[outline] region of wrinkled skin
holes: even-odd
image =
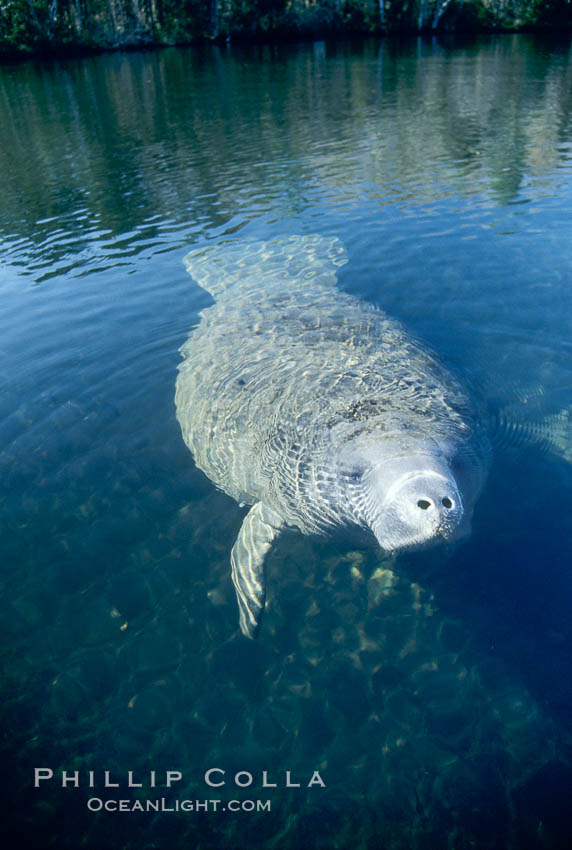
[[[175,401],[183,436],[197,464],[217,486],[243,504],[252,505],[231,554],[232,575],[239,601],[241,630],[250,637],[255,633],[264,605],[263,558],[284,525],[297,528],[304,534],[327,533],[335,528],[353,526],[369,530],[383,549],[394,551],[456,538],[469,530],[473,507],[488,468],[488,448],[477,409],[458,381],[427,350],[377,308],[336,289],[336,269],[347,260],[339,240],[306,235],[268,243],[240,243],[191,253],[186,260],[190,274],[216,299],[183,347]]]

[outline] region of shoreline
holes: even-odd
[[[151,53],[173,48],[236,47],[255,47],[306,44],[324,41],[334,44],[345,42],[361,42],[372,39],[393,42],[406,38],[466,40],[486,36],[528,35],[567,38],[572,37],[572,27],[526,25],[521,27],[490,27],[429,30],[403,29],[396,31],[351,31],[331,30],[291,33],[274,32],[270,33],[192,39],[180,41],[153,41],[145,39],[137,40],[129,39],[112,44],[74,43],[44,43],[33,46],[23,45],[0,50],[0,66],[13,65],[35,60],[46,61],[87,58],[108,54]]]
[[[533,34],[566,37],[572,35],[572,0],[531,0],[516,0],[509,11],[500,0],[417,0],[410,6],[398,0],[337,0],[334,8],[328,0],[246,0],[247,12],[238,13],[232,0],[209,0],[208,11],[188,13],[179,0],[174,0],[172,11],[166,12],[152,0],[150,6],[142,0],[129,0],[129,13],[123,0],[98,0],[92,13],[77,0],[74,5],[68,0],[38,0],[33,16],[23,12],[29,0],[10,0],[0,13],[0,65],[29,61],[87,57],[104,53],[156,51],[171,47],[287,45],[317,42],[362,41],[366,39],[395,40],[409,37],[463,39],[487,35]]]

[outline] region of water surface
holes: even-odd
[[[570,41],[505,35],[460,44],[421,39],[276,47],[178,49],[0,68],[0,221],[1,267],[0,454],[2,477],[1,583],[3,598],[2,719],[8,822],[18,841],[30,847],[197,848],[545,848],[568,847],[572,768],[571,490],[572,74]],[[196,470],[175,422],[174,387],[180,347],[210,299],[186,274],[181,259],[190,248],[233,238],[268,238],[293,233],[336,235],[346,244],[350,260],[340,273],[340,287],[383,308],[432,346],[484,402],[495,448],[492,471],[476,511],[472,536],[458,548],[393,557],[348,543],[284,535],[269,558],[267,611],[259,641],[240,637],[228,560],[244,511]],[[87,810],[88,799],[161,799],[271,800],[271,812],[97,813]],[[81,787],[63,789],[54,781],[33,789],[33,767],[81,772]],[[226,769],[229,784],[213,790],[202,781],[206,768]],[[171,789],[149,787],[151,769],[162,786],[166,770],[181,770],[184,779]],[[252,788],[237,789],[230,781],[238,769],[253,773]],[[120,790],[102,788],[105,769],[121,782]],[[316,769],[328,787],[304,787]],[[282,788],[287,769],[302,788]],[[279,788],[260,788],[264,769]],[[130,769],[143,789],[125,787]]]

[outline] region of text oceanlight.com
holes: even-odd
[[[111,812],[255,812],[271,811],[271,800],[237,800],[223,801],[219,799],[207,800],[168,800],[164,798],[149,800],[134,800],[105,799],[94,797],[87,800],[87,808],[93,812],[105,811]]]

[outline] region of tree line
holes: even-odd
[[[439,30],[508,30],[550,27],[559,29],[572,27],[572,0],[0,0],[0,55],[22,52],[78,50],[138,47],[211,41],[302,38],[331,34],[413,32],[429,32]]]

